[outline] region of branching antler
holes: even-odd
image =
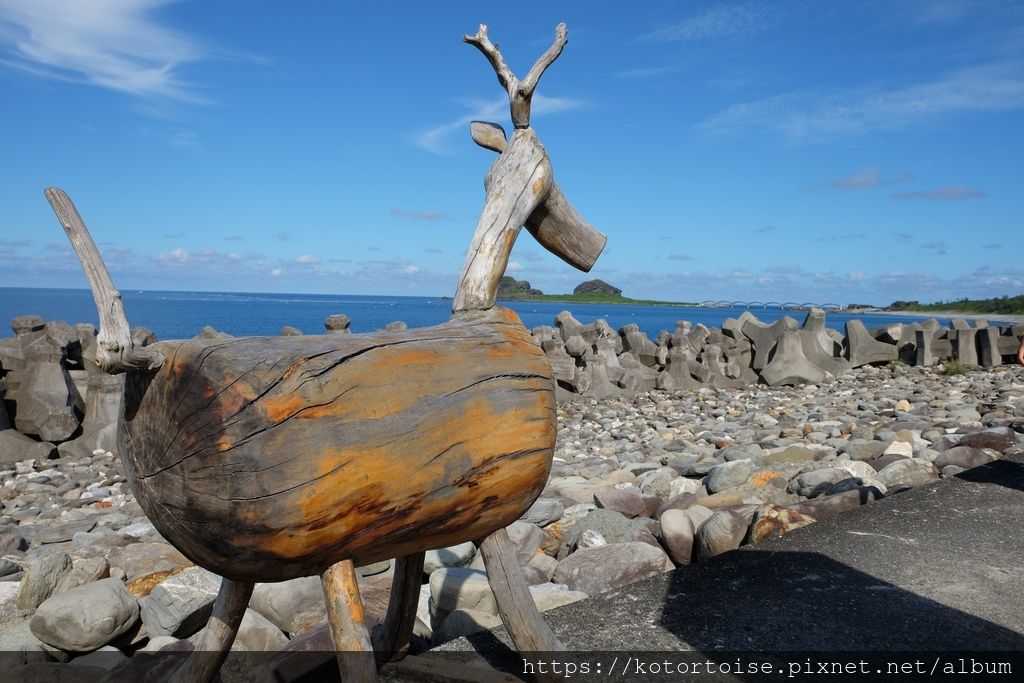
[[[487,25],[481,24],[475,36],[464,35],[463,40],[479,49],[485,56],[494,69],[499,82],[509,95],[511,116],[514,125],[517,129],[529,127],[532,96],[542,74],[559,56],[567,42],[567,26],[561,22],[556,28],[555,40],[551,47],[537,60],[525,78],[521,82],[512,72],[504,60],[497,45],[489,41]]]

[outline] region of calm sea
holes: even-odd
[[[148,326],[163,340],[193,337],[205,324],[236,336],[276,335],[284,325],[294,326],[309,334],[323,333],[323,319],[330,314],[345,313],[351,318],[354,333],[381,329],[390,322],[401,320],[411,327],[436,325],[449,319],[451,300],[427,297],[144,291],[121,291],[131,326]],[[652,338],[661,330],[674,331],[676,320],[684,320],[718,328],[727,318],[740,316],[743,308],[664,307],[596,304],[577,304],[534,302],[502,302],[518,313],[528,328],[552,324],[557,313],[568,308],[584,324],[603,317],[615,330],[628,323],[635,323]],[[37,314],[48,320],[98,323],[98,316],[89,290],[64,289],[0,288],[0,325],[19,315]],[[899,322],[900,318],[868,314],[828,313],[825,320],[830,327],[842,330],[846,321],[859,317],[868,328]],[[805,313],[799,311],[751,310],[760,319],[769,323],[787,314],[802,322]],[[0,327],[0,338],[10,333]]]

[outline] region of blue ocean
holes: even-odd
[[[157,291],[121,291],[130,325],[149,327],[161,340],[191,338],[207,325],[236,336],[277,335],[284,325],[295,326],[307,334],[322,334],[324,317],[343,312],[351,318],[354,333],[383,329],[390,322],[402,320],[410,327],[434,326],[449,319],[451,301],[437,297],[375,296]],[[718,328],[727,318],[739,316],[745,308],[729,308],[650,306],[533,302],[499,302],[516,311],[528,328],[552,324],[558,312],[568,309],[582,322],[587,323],[602,317],[615,329],[634,322],[652,338],[662,330],[674,330],[678,319]],[[91,292],[82,289],[0,288],[0,324],[5,326],[14,316],[37,314],[48,320],[99,323]],[[900,317],[842,312],[828,312],[826,324],[841,331],[848,320],[859,318],[869,329],[900,321]],[[751,309],[758,318],[769,323],[787,314],[802,322],[805,313],[801,311],[770,309]]]

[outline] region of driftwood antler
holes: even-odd
[[[544,72],[559,56],[567,42],[567,27],[563,22],[556,27],[554,44],[536,61],[522,82],[515,76],[504,60],[497,45],[489,41],[487,25],[481,24],[475,36],[464,35],[463,40],[477,47],[485,56],[495,70],[499,82],[507,92],[510,100],[511,116],[515,128],[528,128],[530,124],[531,103],[535,88]]]
[[[134,346],[120,293],[115,287],[95,243],[70,197],[61,189],[50,187],[44,193],[68,237],[83,267],[95,300],[100,321],[100,328],[97,338],[96,362],[101,369],[110,374],[117,374],[129,371],[155,371],[163,365],[164,357],[158,350]]]
[[[576,268],[589,272],[607,239],[580,217],[554,182],[549,156],[530,126],[531,101],[540,77],[561,53],[567,41],[567,29],[563,22],[557,26],[554,43],[535,63],[523,80],[519,81],[509,68],[496,45],[490,41],[486,25],[481,25],[475,36],[464,36],[464,40],[478,48],[488,60],[509,97],[512,121],[515,127],[512,140],[506,143],[504,130],[497,124],[478,122],[471,123],[471,134],[477,143],[500,154],[485,178],[486,198],[454,299],[453,311],[486,310],[494,306],[499,281],[505,270],[516,236],[524,224],[543,246]]]

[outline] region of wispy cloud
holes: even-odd
[[[908,173],[901,173],[891,178],[886,179],[881,177],[877,167],[867,167],[846,177],[831,181],[827,184],[830,188],[844,191],[866,189],[884,186],[897,182],[901,182],[913,180],[913,176]]]
[[[673,253],[668,256],[669,260],[682,261],[688,261],[695,260],[694,257],[687,254],[679,253]]]
[[[469,110],[466,114],[446,123],[433,127],[415,134],[412,139],[417,146],[427,151],[441,155],[448,155],[452,154],[450,146],[451,135],[458,131],[466,132],[466,126],[473,120],[492,120],[504,118],[508,111],[508,102],[506,96],[499,96],[493,100],[464,100],[460,103]],[[538,93],[533,96],[531,112],[533,116],[543,116],[571,110],[584,106],[584,102],[576,99],[564,97],[550,97]]]
[[[173,0],[78,0],[71,2],[60,0],[0,0],[0,50],[4,64],[47,78],[84,83],[136,96],[164,98],[183,101],[202,101],[193,88],[180,74],[182,66],[211,57],[210,51],[194,38],[162,25],[155,14]]]
[[[433,210],[409,210],[393,208],[388,212],[394,216],[416,220],[435,221],[448,219],[449,215],[445,212]]]
[[[681,21],[663,26],[640,37],[640,41],[661,43],[672,42],[686,42],[737,37],[751,34],[764,30],[771,20],[771,16],[767,7],[754,5],[718,5],[706,9]]]
[[[930,255],[947,255],[947,244],[943,241],[931,241],[921,245],[923,250]]]
[[[288,265],[299,266],[316,266],[320,265],[321,261],[319,258],[309,254],[303,254],[287,261]]]
[[[29,246],[32,242],[26,238],[8,239],[0,238],[0,247],[15,248]]]
[[[999,249],[1003,247],[1004,246],[1000,243],[988,243],[983,246],[984,249]]]
[[[900,232],[894,235],[898,240],[903,241],[909,241],[914,239],[915,237],[913,234]]]
[[[1024,76],[1017,64],[1000,64],[964,69],[934,80],[907,87],[886,90],[866,89],[844,91],[802,90],[734,105],[713,115],[697,126],[707,134],[718,135],[755,131],[775,133],[793,142],[824,141],[882,130],[898,129],[926,119],[976,112],[992,112],[1024,109]]]
[[[776,226],[772,225],[764,225],[753,230],[754,233],[766,233],[773,232],[777,230]]]
[[[289,232],[282,231],[273,234],[274,239],[278,241],[294,241],[295,238]]]
[[[987,196],[987,192],[983,190],[966,186],[948,186],[950,187],[939,188],[935,190],[919,191],[891,194],[890,198],[895,201],[902,201],[922,199],[941,200],[972,199],[983,198]]]
[[[779,265],[777,266],[770,266],[765,268],[765,271],[774,274],[801,274],[803,271],[801,267],[796,265]]]

